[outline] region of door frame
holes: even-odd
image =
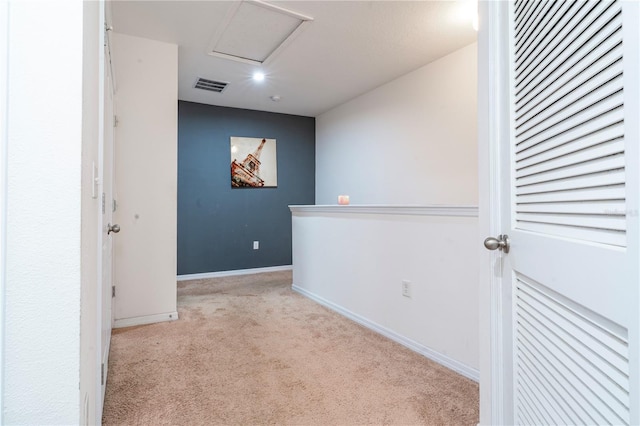
[[[100,286],[99,290],[100,314],[100,365],[104,364],[101,374],[104,378],[104,383],[100,387],[100,408],[102,408],[104,401],[106,382],[108,374],[108,352],[110,348],[110,337],[103,346],[103,330],[108,324],[109,336],[113,325],[113,307],[112,286],[114,286],[114,236],[108,233],[107,225],[115,223],[113,212],[115,169],[114,159],[115,147],[115,132],[114,128],[115,106],[113,83],[113,78],[110,74],[108,37],[105,30],[105,34],[101,43],[104,47],[101,53],[101,97],[100,106],[101,110],[100,117],[101,121],[100,137],[99,162],[101,169],[100,174],[101,194],[106,194],[104,209],[100,215],[101,228],[99,252]],[[110,260],[107,264],[109,281],[105,283],[105,261],[103,245],[108,238]],[[107,308],[110,314],[109,318],[105,319],[104,315]],[[109,188],[110,194],[107,194],[106,188]],[[110,170],[106,173],[107,165]],[[108,163],[105,158],[109,158]],[[111,130],[107,131],[110,126]]]
[[[113,199],[115,176],[115,168],[113,163],[115,147],[114,130],[111,131],[111,140],[107,141],[105,137],[106,126],[113,125],[112,121],[106,119],[107,103],[111,97],[111,113],[115,115],[115,84],[109,57],[105,52],[108,48],[108,42],[109,2],[99,0],[99,7],[100,27],[98,61],[99,120],[98,139],[98,165],[99,171],[98,200],[99,206],[98,211],[97,230],[98,234],[97,243],[97,272],[98,286],[96,293],[96,317],[97,349],[96,353],[97,371],[95,408],[96,416],[95,422],[100,424],[102,417],[108,372],[108,351],[106,361],[103,354],[110,349],[110,337],[105,345],[103,345],[104,312],[106,303],[113,304],[113,299],[105,294],[111,295],[111,288],[105,289],[105,285],[112,286],[114,278],[113,265],[113,237],[107,233],[107,210],[112,208],[111,203],[105,197],[104,214],[102,208],[102,198],[105,191],[105,176],[110,176],[111,199]],[[109,263],[111,283],[104,283],[104,271],[103,244],[105,238],[111,239],[111,259]],[[105,149],[110,143],[111,158],[110,165],[111,173],[105,173]],[[106,85],[107,79],[111,79],[110,89],[111,95],[106,92]],[[111,314],[109,328],[110,332],[114,321]]]
[[[8,61],[8,2],[5,0],[0,0],[0,28],[5,29],[0,32],[0,101],[0,135],[0,407],[3,407],[4,360],[3,356],[4,352],[3,344],[4,340],[4,300],[6,273],[6,196],[7,183],[6,181],[7,171],[7,119],[8,99],[7,95]],[[3,424],[3,414],[4,410],[0,410],[0,424]]]
[[[511,302],[502,298],[503,283],[501,271],[503,267],[501,252],[486,250],[481,243],[486,237],[501,235],[503,219],[500,210],[492,207],[499,205],[501,197],[509,188],[510,180],[502,176],[500,165],[501,150],[506,149],[499,142],[508,136],[509,126],[508,120],[500,121],[500,117],[507,117],[509,96],[508,87],[508,58],[501,56],[508,49],[502,48],[508,41],[508,3],[488,0],[480,0],[478,7],[479,20],[478,43],[478,147],[479,201],[479,244],[481,269],[479,274],[480,380],[480,425],[503,424],[509,417],[504,401],[510,383],[509,370],[504,364],[511,361],[503,359],[504,349],[511,346],[503,334],[504,319],[509,313]]]

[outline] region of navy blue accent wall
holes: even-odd
[[[315,204],[315,118],[222,107],[180,101],[178,108],[178,275],[285,265],[291,265],[291,217],[288,204]],[[278,188],[232,188],[230,178],[230,136],[265,138],[276,138],[278,183]],[[255,240],[260,242],[259,250],[252,249]]]

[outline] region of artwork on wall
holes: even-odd
[[[231,184],[233,188],[243,188],[277,187],[277,174],[276,139],[240,137],[230,137],[231,155]]]

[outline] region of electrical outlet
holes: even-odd
[[[253,241],[253,248],[254,250],[258,250],[259,248],[259,241]]]
[[[411,298],[411,282],[406,280],[403,280],[402,283],[402,294],[404,297]]]

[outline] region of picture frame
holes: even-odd
[[[273,188],[277,187],[277,160],[276,139],[248,137],[241,137],[231,136],[230,141],[231,165],[231,184],[232,188]]]

